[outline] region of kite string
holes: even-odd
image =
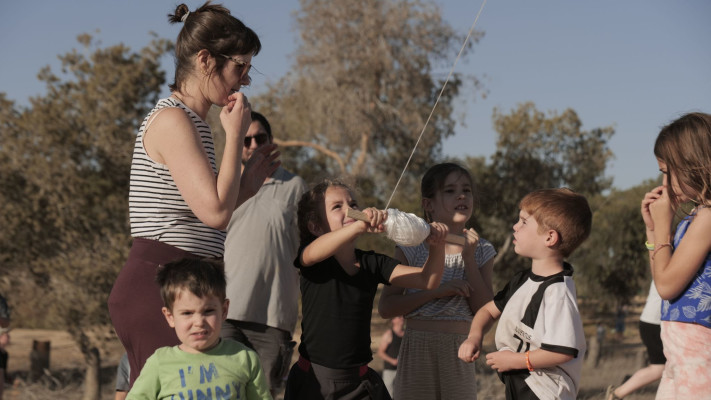
[[[392,193],[385,207],[386,210],[391,202],[400,183],[421,140],[431,118],[453,73],[457,63],[463,52],[473,32],[477,22],[482,12],[487,0],[483,0],[481,6],[458,54],[441,89],[437,98],[423,127],[421,132],[416,142],[401,174],[397,181]]]

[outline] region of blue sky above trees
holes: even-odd
[[[613,124],[617,132],[609,144],[616,156],[608,172],[614,179],[614,186],[625,189],[657,175],[652,146],[659,128],[682,113],[693,111],[711,112],[711,81],[708,74],[711,57],[708,43],[711,33],[707,18],[711,13],[711,3],[703,0],[672,2],[661,0],[644,0],[588,2],[553,0],[534,2],[523,0],[499,1],[489,0],[476,26],[487,33],[471,54],[457,64],[457,72],[478,75],[489,92],[485,99],[472,95],[462,99],[456,111],[465,121],[444,144],[444,153],[456,156],[488,156],[494,151],[496,138],[491,122],[492,109],[497,106],[505,113],[521,102],[533,101],[541,111],[572,109],[578,113],[586,130]],[[173,11],[176,1],[141,1],[73,0],[62,2],[47,0],[30,0],[5,4],[0,19],[0,48],[4,57],[0,77],[0,91],[23,106],[27,104],[29,96],[44,94],[44,88],[35,75],[47,64],[59,73],[57,55],[81,48],[75,39],[80,33],[91,33],[105,46],[123,43],[137,51],[151,40],[151,30],[164,38],[175,39],[180,26],[168,24],[166,14]],[[262,0],[250,3],[224,0],[224,4],[259,34],[265,47],[253,62],[262,75],[255,75],[252,86],[245,91],[248,96],[262,92],[268,83],[277,81],[288,71],[296,46],[291,13],[300,6],[297,0]],[[438,0],[446,20],[463,33],[468,31],[482,1]],[[440,61],[436,73],[446,76],[454,58]],[[173,71],[173,61],[167,57],[162,61],[170,81]],[[193,9],[203,2],[185,1]]]

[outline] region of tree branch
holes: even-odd
[[[507,252],[510,246],[512,241],[511,239],[512,235],[508,235],[506,238],[504,243],[494,259],[494,265],[496,265],[503,257]]]
[[[338,164],[343,175],[347,173],[345,164],[342,158],[336,152],[332,151],[325,147],[321,145],[314,143],[304,141],[294,140],[281,140],[274,137],[274,143],[280,146],[285,147],[309,147],[335,160]]]
[[[354,175],[360,175],[367,156],[367,149],[370,137],[367,133],[361,133],[360,148],[360,153],[356,161],[353,172]]]

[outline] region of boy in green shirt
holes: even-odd
[[[128,395],[127,400],[150,399],[272,399],[256,352],[238,342],[220,338],[221,326],[227,315],[229,303],[225,293],[224,265],[215,261],[195,259],[185,259],[160,266],[156,277],[165,306],[162,311],[169,325],[174,328],[181,344],[177,346],[159,348],[147,361]]]

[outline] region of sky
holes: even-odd
[[[468,32],[480,7],[485,4],[475,27],[486,34],[467,57],[457,62],[455,71],[479,77],[488,93],[485,99],[468,89],[456,103],[455,112],[463,120],[443,145],[445,155],[490,157],[494,152],[497,137],[491,118],[494,107],[506,114],[523,102],[532,101],[540,111],[560,113],[569,108],[576,111],[585,130],[613,126],[616,133],[608,143],[615,157],[606,170],[616,189],[627,189],[659,174],[652,150],[654,140],[661,127],[683,114],[692,111],[711,112],[711,23],[711,2],[704,0],[609,0],[587,1],[560,0],[451,0],[434,0],[441,8],[445,20],[461,33]],[[45,86],[36,79],[40,68],[49,65],[56,74],[60,65],[57,56],[81,47],[75,38],[82,33],[92,34],[102,47],[123,43],[136,52],[152,40],[151,32],[174,41],[182,24],[169,25],[166,15],[173,12],[178,1],[154,0],[24,0],[4,3],[0,19],[0,91],[21,106],[27,106],[29,97],[46,94]],[[292,65],[297,46],[293,11],[299,8],[298,0],[262,0],[252,1],[214,0],[225,5],[259,35],[263,48],[252,64],[263,74],[254,76],[252,85],[244,91],[248,97],[263,92],[267,84],[283,77]],[[174,72],[172,58],[167,56],[161,61],[170,82]],[[438,74],[445,76],[456,60],[440,60]],[[192,10],[203,1],[185,0]]]

